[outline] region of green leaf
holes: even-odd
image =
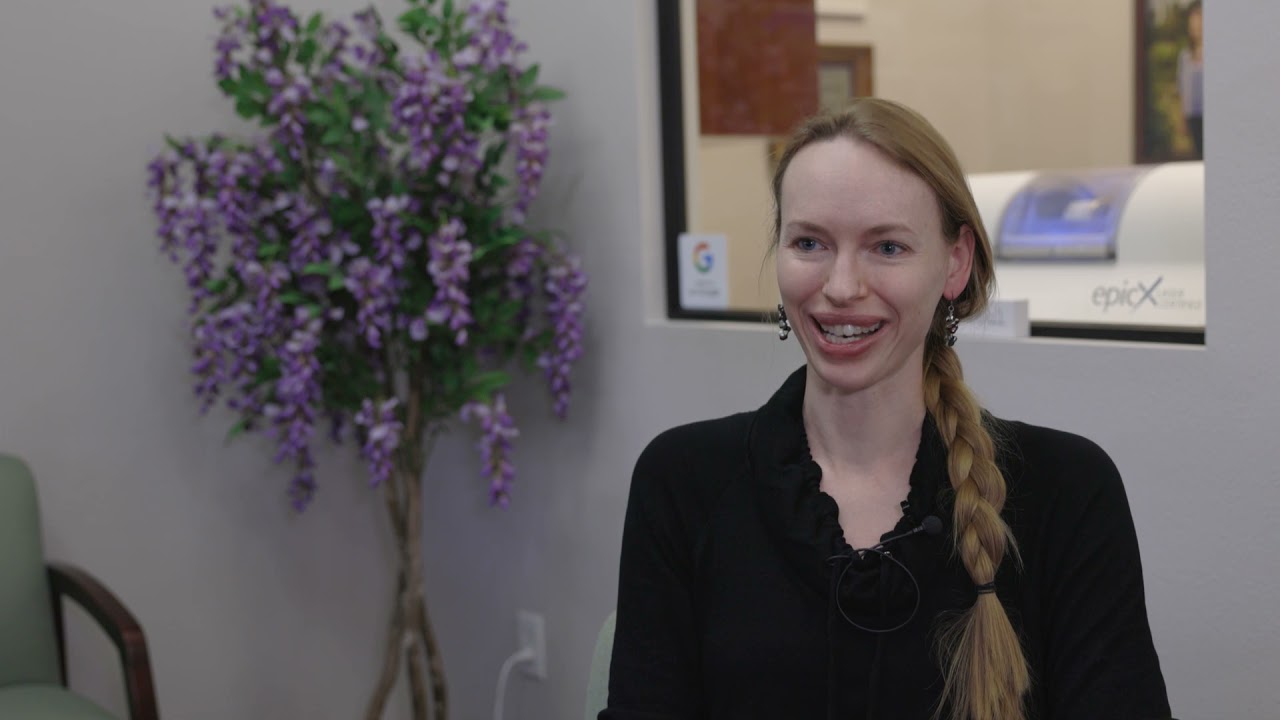
[[[240,73],[240,81],[241,89],[246,96],[255,98],[264,102],[270,98],[271,94],[271,89],[266,81],[264,73],[255,69],[254,71],[244,72]]]
[[[318,45],[313,38],[308,38],[300,44],[296,60],[305,67],[309,66],[318,49]]]
[[[330,274],[327,286],[330,291],[334,291],[345,287],[345,278],[339,273],[335,273],[331,275]]]
[[[423,27],[430,15],[427,9],[421,6],[417,6],[401,14],[398,19],[398,25],[402,31],[412,36],[416,36],[421,28]]]
[[[228,288],[229,284],[229,280],[226,278],[221,278],[214,280],[209,280],[204,284],[205,289],[214,294],[220,294]]]
[[[313,35],[320,29],[323,24],[323,13],[315,13],[310,18],[306,26],[305,30],[308,35]]]
[[[222,90],[225,95],[230,96],[236,95],[240,84],[232,78],[228,77],[223,79],[218,83],[218,87]]]
[[[301,272],[305,275],[315,275],[330,276],[334,274],[335,268],[330,262],[323,262],[321,263],[310,263],[305,266]]]
[[[358,201],[334,196],[329,202],[329,213],[335,225],[345,228],[361,220],[365,219],[367,215],[364,205]]]
[[[565,93],[558,89],[546,86],[536,88],[530,95],[529,100],[537,102],[548,102],[560,100],[566,97]]]
[[[522,73],[518,80],[518,86],[522,91],[527,92],[531,90],[535,87],[540,68],[539,64],[533,64]]]
[[[278,300],[287,305],[297,305],[302,303],[307,299],[302,293],[295,291],[290,291],[281,294]]]
[[[245,433],[250,428],[250,421],[247,419],[242,419],[235,423],[227,432],[225,440],[228,442]]]
[[[411,227],[419,230],[426,234],[433,234],[437,229],[437,223],[417,215],[411,215],[402,218],[403,221]]]
[[[246,119],[251,119],[262,113],[263,109],[262,104],[242,95],[236,102],[236,111],[239,116]]]
[[[338,126],[334,126],[327,129],[321,138],[320,145],[334,145],[338,144],[345,138],[346,134],[345,128]]]
[[[351,109],[345,85],[339,84],[334,87],[332,98],[332,106],[336,115],[343,124],[347,124],[351,115]]]
[[[258,369],[254,377],[254,382],[259,385],[279,378],[281,374],[280,371],[280,362],[278,358],[273,355],[262,358]]]
[[[478,242],[472,258],[473,263],[480,261],[485,255],[517,244],[524,235],[522,231],[512,228],[508,228],[499,232],[491,239],[483,239]]]
[[[264,260],[272,260],[279,256],[285,247],[280,243],[266,243],[259,246],[256,253],[258,258]]]
[[[305,115],[309,122],[318,126],[329,126],[334,122],[334,118],[330,111],[321,105],[312,105],[306,110]]]

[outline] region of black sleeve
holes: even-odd
[[[685,474],[674,470],[689,465],[685,445],[669,431],[653,441],[641,455],[634,471],[623,530],[615,637],[610,670],[608,704],[598,720],[681,720],[699,717],[698,649],[691,590],[693,540],[687,499],[674,492]]]
[[[1117,468],[1103,450],[1088,440],[1070,435],[1071,442],[1060,462],[1062,490],[1051,512],[1051,542],[1047,545],[1045,602],[1049,618],[1046,677],[1032,680],[1045,682],[1052,720],[1143,720],[1171,717],[1166,688],[1149,628],[1138,543],[1127,497]]]

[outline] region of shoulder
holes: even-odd
[[[1123,496],[1123,485],[1118,468],[1108,453],[1093,440],[1077,434],[1017,421],[993,420],[993,434],[1011,492],[1017,495],[1031,495],[1053,503],[1065,501],[1086,502],[1100,494]]]
[[[632,495],[675,502],[711,502],[725,485],[745,469],[747,437],[756,412],[744,412],[720,418],[685,424],[663,431],[650,441],[641,453],[636,463],[632,481]]]
[[[1131,545],[1135,541],[1131,509],[1120,472],[1108,453],[1094,441],[1076,434],[1019,422],[1002,422],[1003,437],[998,440],[1002,468],[1007,481],[1008,493],[1004,514],[1027,557],[1051,557],[1051,564],[1061,561],[1060,554],[1074,549],[1080,553],[1091,541]]]
[[[744,412],[720,418],[685,424],[663,431],[647,444],[637,462],[637,471],[649,474],[667,475],[674,472],[685,473],[709,470],[722,471],[745,460],[746,438],[756,412]]]

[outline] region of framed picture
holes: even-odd
[[[823,110],[838,110],[846,106],[855,98],[873,96],[873,49],[869,46],[821,45],[817,48],[817,67],[818,109]],[[770,142],[768,150],[768,167],[771,176],[788,139],[787,135],[777,135]]]
[[[1203,159],[1204,96],[1203,91],[1203,0],[1135,0],[1135,162],[1140,164]]]

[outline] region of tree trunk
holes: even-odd
[[[398,477],[389,479],[384,487],[389,518],[395,538],[397,562],[397,582],[382,670],[366,711],[365,720],[382,720],[386,702],[399,675],[402,653],[405,661],[408,688],[414,720],[447,720],[447,692],[442,658],[426,608],[422,545],[422,502],[423,474],[436,431],[424,432],[417,427],[418,418],[411,408],[404,438],[426,438],[426,446],[405,447],[403,472],[397,472]]]

